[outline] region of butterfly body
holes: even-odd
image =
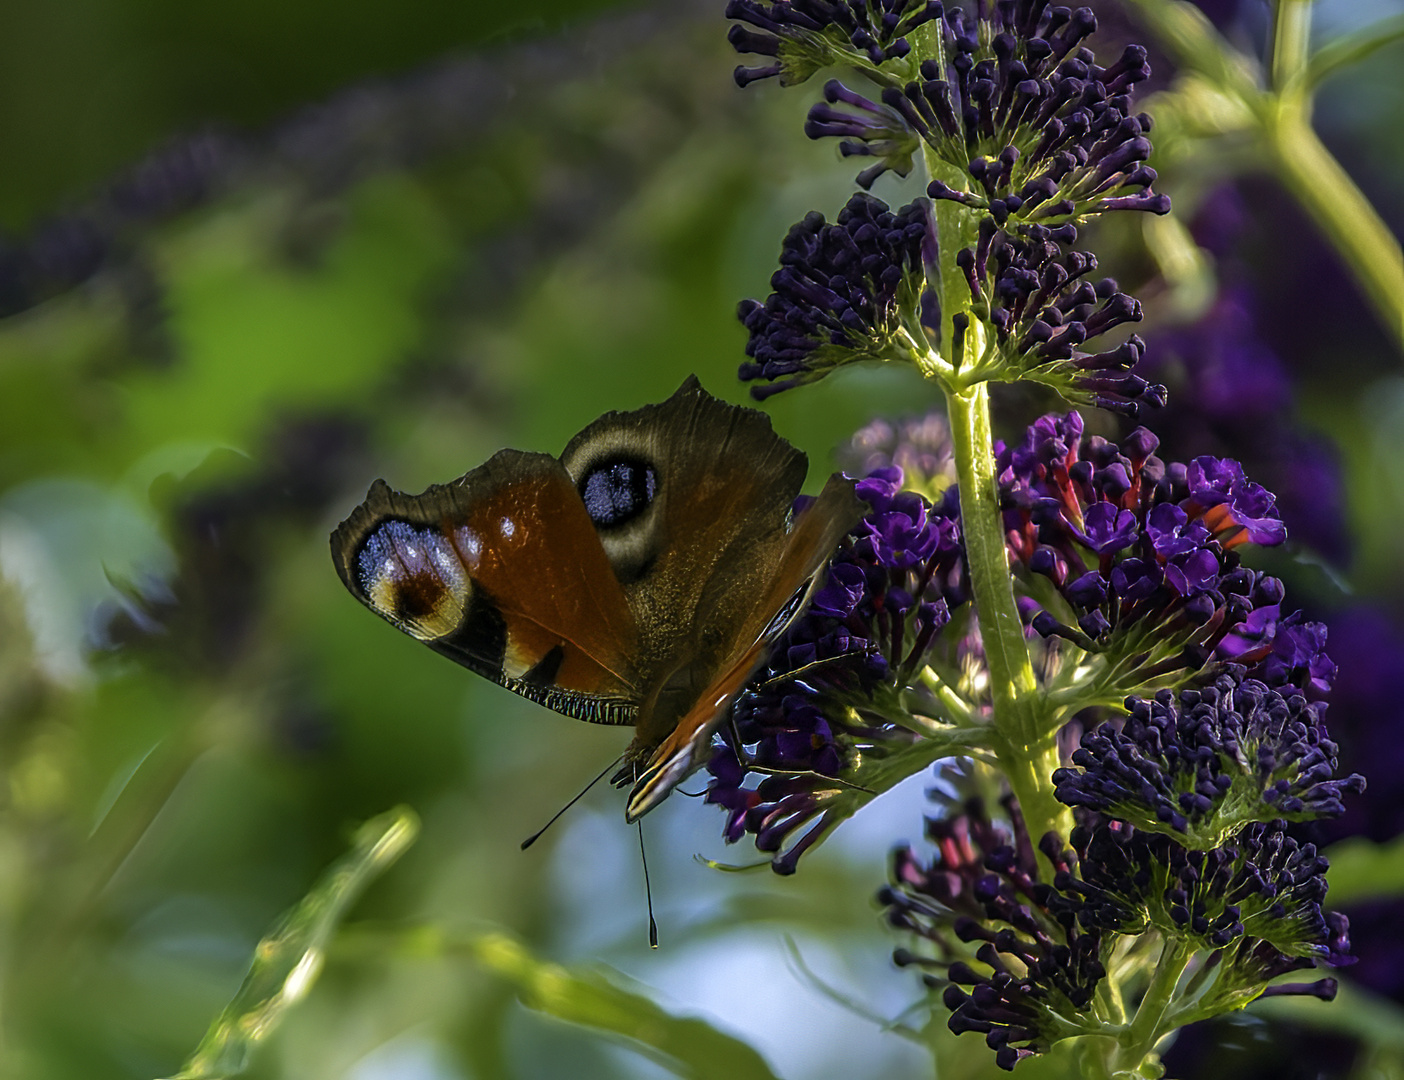
[[[445,656],[548,708],[587,721],[636,727],[617,782],[635,781],[626,815],[631,821],[656,805],[683,776],[705,763],[705,751],[730,702],[804,600],[833,548],[864,511],[850,481],[836,475],[805,513],[790,514],[806,472],[805,456],[772,431],[764,414],[714,400],[691,378],[668,401],[630,412],[606,414],[572,439],[560,457],[506,449],[450,485],[435,485],[416,497],[395,492],[380,480],[331,537],[333,560],[347,589],[375,612]]]

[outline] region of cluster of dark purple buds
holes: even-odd
[[[1349,964],[1348,920],[1341,914],[1323,912],[1328,864],[1311,843],[1300,843],[1286,832],[1287,823],[1281,819],[1249,825],[1217,847],[1190,849],[1165,835],[1145,832],[1118,820],[1074,828],[1070,843],[1077,854],[1076,869],[1056,873],[1054,887],[1072,903],[1083,926],[1132,935],[1152,927],[1187,937],[1239,977],[1230,980],[1239,984],[1260,982],[1270,962],[1271,977],[1323,963],[1334,967]]]
[[[1011,560],[1052,583],[1052,594],[1029,585],[1039,600],[1029,606],[1031,626],[1043,636],[1067,639],[1087,651],[1122,658],[1141,655],[1108,703],[1113,705],[1148,679],[1195,672],[1211,659],[1242,663],[1253,677],[1277,683],[1273,670],[1312,671],[1329,677],[1329,663],[1312,644],[1325,642],[1319,626],[1277,616],[1284,589],[1278,580],[1240,565],[1237,548],[1248,542],[1270,547],[1286,539],[1271,493],[1246,478],[1236,462],[1201,456],[1187,465],[1163,462],[1153,455],[1159,441],[1143,427],[1132,432],[1119,445],[1097,437],[1082,440],[1082,418],[1073,411],[1062,418],[1052,413],[1031,424],[1021,444],[997,447],[1000,491]]]
[[[919,200],[893,213],[883,201],[861,193],[854,195],[831,225],[819,212],[812,212],[790,229],[783,242],[779,268],[771,278],[773,292],[764,303],[748,299],[739,304],[738,315],[750,334],[745,352],[752,359],[739,367],[742,381],[763,380],[770,385],[754,386],[751,393],[758,399],[821,378],[841,364],[858,359],[912,359],[914,349],[928,349],[925,329],[904,319],[922,304],[924,283],[923,262],[935,233],[929,226],[929,205]]]
[[[1068,400],[1134,416],[1143,408],[1164,406],[1167,391],[1130,372],[1144,353],[1144,342],[1134,334],[1117,347],[1094,353],[1083,351],[1085,343],[1125,324],[1141,321],[1140,302],[1120,291],[1114,279],[1088,280],[1097,263],[1093,254],[1065,249],[1078,235],[1072,224],[1053,229],[1035,225],[1022,227],[1022,235],[1014,235],[991,218],[982,220],[976,247],[959,250],[955,258],[972,295],[972,313],[995,327],[995,348],[991,357],[965,356],[964,330],[968,323],[963,312],[956,316],[956,339],[953,343],[954,364],[959,368],[993,367],[992,377],[1039,381],[1054,387]]]
[[[774,58],[772,62],[756,67],[739,66],[734,73],[739,86],[774,76],[785,86],[800,84],[822,68],[840,64],[880,66],[890,60],[902,60],[911,53],[908,35],[928,22],[942,18],[942,4],[931,0],[777,0],[768,4],[762,0],[729,0],[725,16],[756,29],[733,25],[727,37],[737,52]]]
[[[1150,190],[1157,174],[1145,163],[1150,155],[1150,116],[1131,113],[1130,90],[1150,75],[1144,47],[1128,46],[1115,64],[1102,69],[1082,43],[1097,27],[1090,8],[1072,10],[1040,0],[1000,0],[988,21],[954,7],[940,21],[946,63],[926,59],[909,82],[901,71],[889,71],[877,102],[834,80],[825,85],[825,101],[811,108],[805,132],[813,138],[838,137],[843,155],[877,158],[858,178],[865,188],[887,169],[906,176],[920,142],[971,178],[963,191],[934,180],[929,194],[988,211],[997,218],[1052,224],[1114,210],[1169,211],[1169,199]]]
[[[1098,983],[1107,975],[1101,960],[1103,929],[1078,920],[1078,904],[1039,878],[1036,855],[1016,803],[1007,799],[1008,830],[992,822],[979,799],[968,801],[959,814],[927,819],[927,836],[938,848],[932,863],[924,864],[909,846],[894,850],[892,883],[877,894],[892,928],[925,937],[934,947],[935,957],[898,949],[893,956],[898,964],[922,966],[927,987],[943,990],[943,1002],[952,1014],[947,1024],[953,1032],[975,1031],[984,1034],[1000,1068],[1011,1069],[1024,1057],[1046,1051],[1055,1040],[1083,1032],[1074,1018],[1090,1009]],[[1061,877],[1072,870],[1056,834],[1049,834],[1039,845]]]
[[[873,509],[851,532],[831,562],[826,580],[803,615],[791,626],[748,691],[742,694],[711,762],[707,800],[729,811],[724,833],[730,843],[754,833],[758,850],[775,854],[771,864],[778,873],[792,873],[800,856],[875,792],[863,790],[862,760],[872,764],[921,740],[918,734],[890,719],[957,605],[966,599],[955,488],[936,507],[915,492],[903,491],[901,470],[888,467],[866,478],[856,489]],[[757,787],[744,786],[752,772],[763,776]],[[797,831],[813,821],[805,835],[791,842]]]
[[[1283,819],[1248,824],[1217,846],[1194,850],[1167,836],[1080,809],[1069,848],[1052,832],[1037,844],[1053,875],[1040,881],[1040,867],[1016,802],[1006,796],[1007,828],[992,821],[978,797],[927,821],[926,837],[937,849],[928,863],[907,846],[894,850],[891,883],[877,894],[890,926],[926,941],[923,951],[898,947],[893,956],[899,966],[919,966],[928,989],[942,992],[952,1032],[980,1031],[1005,1069],[1067,1037],[1099,1030],[1091,1008],[1114,937],[1152,931],[1187,942],[1200,955],[1178,995],[1181,1009],[1192,1002],[1206,1016],[1235,1008],[1260,995],[1310,995],[1330,1001],[1337,988],[1333,978],[1267,987],[1269,981],[1296,970],[1352,964],[1346,917],[1323,911],[1328,863],[1312,845],[1292,838]]]
[[[1250,822],[1319,820],[1343,814],[1343,794],[1363,792],[1365,780],[1359,774],[1337,779],[1337,746],[1328,737],[1322,719],[1324,705],[1309,702],[1294,686],[1276,690],[1231,669],[1206,687],[1174,693],[1163,689],[1153,700],[1127,698],[1128,715],[1119,727],[1109,722],[1085,733],[1071,760],[1076,767],[1055,771],[1056,796],[1064,803],[1109,815],[1143,829],[1180,835],[1196,845],[1212,846]]]

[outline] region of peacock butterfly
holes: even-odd
[[[450,485],[433,485],[417,497],[394,491],[380,479],[331,537],[332,558],[343,583],[359,601],[430,648],[544,706],[585,721],[636,728],[615,784],[633,783],[625,818],[633,822],[658,804],[681,780],[706,762],[712,735],[770,647],[805,604],[833,549],[866,510],[850,480],[836,473],[809,506],[792,510],[807,470],[806,456],[773,431],[764,413],[715,400],[691,376],[669,400],[633,411],[607,413],[571,439],[560,457],[506,449]]]

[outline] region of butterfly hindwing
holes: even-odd
[[[773,431],[765,414],[714,399],[691,378],[667,401],[631,412],[606,414],[571,440],[561,459],[589,502],[592,485],[602,493],[613,488],[604,478],[616,473],[653,478],[654,494],[644,511],[618,524],[601,525],[602,544],[615,566],[640,632],[640,667],[647,689],[639,723],[639,743],[651,745],[663,739],[735,650],[737,640],[762,599],[786,540],[790,508],[806,476],[806,457]]]

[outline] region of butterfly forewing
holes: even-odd
[[[434,486],[416,497],[398,493],[377,481],[364,502],[331,538],[335,563],[349,590],[383,617],[461,664],[567,715],[610,723],[632,723],[640,692],[635,669],[638,630],[575,488],[559,462],[547,455],[505,450],[452,485]]]

